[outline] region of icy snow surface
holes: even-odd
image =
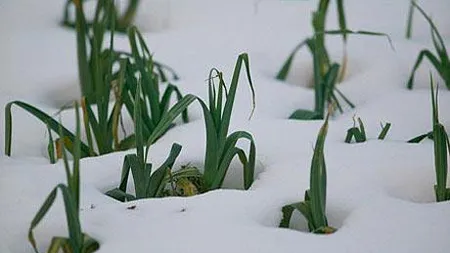
[[[317,1],[247,0],[143,0],[136,21],[141,28],[156,59],[173,67],[181,77],[178,85],[184,93],[193,93],[206,98],[206,78],[210,68],[218,67],[229,79],[239,52],[248,52],[256,91],[257,106],[253,120],[247,120],[251,109],[250,93],[242,77],[232,121],[232,129],[250,130],[256,139],[258,173],[250,191],[232,190],[242,184],[239,162],[234,162],[225,184],[227,188],[188,198],[171,198],[142,200],[131,203],[117,203],[102,193],[117,185],[123,158],[129,151],[82,160],[82,187],[81,220],[84,231],[101,242],[100,253],[139,252],[196,252],[245,252],[249,253],[280,252],[321,252],[350,253],[373,252],[412,253],[446,253],[450,251],[450,202],[435,203],[433,189],[435,180],[433,162],[433,144],[429,139],[420,144],[407,144],[406,140],[431,130],[431,108],[428,77],[430,63],[423,64],[416,76],[415,90],[406,90],[405,85],[418,53],[423,47],[432,47],[427,24],[416,11],[412,41],[403,39],[409,0],[345,1],[349,28],[386,32],[392,37],[394,50],[383,37],[351,37],[348,44],[349,63],[347,76],[339,87],[356,105],[355,111],[347,108],[345,113],[332,119],[325,149],[328,177],[327,213],[330,225],[339,228],[335,234],[323,236],[306,233],[306,221],[298,215],[293,225],[297,230],[277,228],[283,205],[301,200],[304,192],[309,186],[309,172],[313,146],[321,121],[294,121],[285,119],[296,109],[313,107],[313,91],[308,87],[312,73],[311,56],[304,50],[295,58],[293,71],[287,83],[276,81],[274,77],[285,58],[296,44],[311,34],[310,15],[317,5]],[[9,101],[20,99],[30,102],[53,114],[63,105],[78,97],[75,32],[58,26],[64,0],[1,0],[0,5],[0,109]],[[14,109],[12,158],[4,156],[3,143],[0,148],[0,252],[24,253],[33,251],[27,240],[27,230],[32,218],[48,193],[57,183],[66,181],[62,162],[50,166],[45,154],[47,135],[43,125],[19,109]],[[202,167],[205,141],[202,115],[198,107],[192,107],[191,113],[193,121],[170,130],[151,150],[150,159],[159,165],[174,141],[184,146],[176,167],[189,163]],[[53,236],[66,234],[65,216],[62,203],[59,199],[36,231],[38,246],[43,253]],[[450,36],[450,2],[445,0],[419,1],[424,9],[430,13],[448,43]],[[362,144],[345,144],[344,138],[355,114],[363,119],[370,140]],[[440,94],[441,122],[450,130],[450,93],[442,85]],[[339,38],[327,37],[327,43],[332,59],[340,61],[343,46]],[[380,122],[392,122],[392,128],[385,141],[376,140]],[[328,19],[328,28],[337,28],[335,8],[333,4]],[[62,113],[64,122],[73,128],[73,110]],[[126,37],[117,36],[117,46],[127,50]],[[0,126],[4,126],[4,109],[0,113]],[[0,130],[0,143],[4,142],[4,132]],[[134,211],[126,208],[136,204]]]

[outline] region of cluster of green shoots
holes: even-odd
[[[208,87],[208,103],[193,94],[182,95],[176,86],[168,83],[164,91],[160,92],[160,83],[169,81],[166,71],[172,74],[172,79],[178,78],[171,68],[154,61],[150,52],[142,36],[135,27],[128,28],[128,36],[131,52],[122,52],[114,49],[114,39],[117,11],[112,0],[98,0],[94,19],[88,23],[84,13],[82,1],[72,0],[76,14],[75,26],[77,43],[78,68],[82,98],[75,103],[76,129],[74,133],[43,111],[23,101],[13,101],[7,104],[5,110],[5,154],[10,156],[12,143],[12,105],[20,107],[44,123],[49,131],[48,153],[51,163],[56,163],[57,158],[62,158],[66,167],[67,185],[60,184],[50,194],[32,221],[29,233],[29,240],[37,253],[37,247],[33,232],[55,200],[58,188],[62,192],[64,200],[69,231],[69,238],[57,237],[53,239],[48,252],[58,252],[60,249],[67,253],[87,253],[96,251],[99,247],[99,243],[82,232],[79,220],[79,203],[80,193],[79,162],[81,158],[100,155],[116,151],[136,148],[136,153],[124,156],[121,179],[118,187],[105,193],[120,201],[169,196],[190,196],[222,187],[223,182],[232,161],[236,156],[243,165],[244,188],[248,189],[253,182],[256,156],[256,146],[252,135],[246,131],[228,132],[241,71],[245,67],[254,105],[255,94],[250,73],[249,60],[247,53],[239,55],[229,88],[225,83],[222,72],[214,68],[210,73]],[[203,172],[192,166],[187,165],[178,170],[171,171],[182,148],[180,144],[174,143],[166,160],[156,170],[148,160],[150,147],[173,126],[176,119],[181,116],[184,122],[188,120],[187,108],[195,101],[199,102],[204,115],[206,136],[205,162]],[[133,120],[134,126],[134,133],[120,138],[119,129],[122,125],[123,107]],[[69,170],[66,151],[71,153],[74,159],[73,172]],[[242,139],[249,141],[249,151],[247,152],[236,144]],[[126,192],[130,175],[134,182],[134,194]],[[81,121],[84,128],[86,141],[80,140],[80,129]],[[109,30],[109,46],[105,49],[103,41]],[[176,95],[177,101],[171,106],[172,95]],[[53,134],[59,135],[54,141]],[[213,81],[218,78],[218,85]],[[79,106],[82,112],[80,117]]]
[[[115,27],[108,26],[108,28],[121,32],[125,32],[132,24],[137,11],[138,10],[139,0],[129,0],[124,10],[122,15],[119,15],[119,10],[115,7],[114,12],[116,17],[115,22]],[[76,27],[76,20],[73,20],[71,11],[75,5],[76,7],[83,4],[87,0],[66,0],[64,7],[62,23],[63,26],[74,28]],[[108,0],[97,0],[99,5],[106,5]],[[91,25],[95,21],[90,21],[86,24]]]
[[[128,201],[138,199],[147,198],[162,197],[167,182],[169,171],[173,166],[182,149],[182,146],[176,143],[173,144],[168,157],[161,166],[152,172],[152,164],[146,162],[148,152],[151,142],[146,146],[145,153],[144,150],[145,141],[143,133],[143,117],[140,116],[142,112],[141,103],[136,102],[134,108],[134,116],[136,147],[136,154],[130,154],[125,156],[122,169],[122,173],[119,187],[109,191],[105,194],[120,201]],[[126,192],[130,171],[134,181],[135,196],[131,195]],[[139,83],[136,93],[135,101],[139,101],[143,93]],[[183,177],[183,174],[178,175]]]
[[[305,191],[304,201],[299,202],[287,205],[282,208],[283,216],[279,227],[288,228],[290,223],[291,218],[294,211],[297,210],[306,218],[310,232],[321,234],[330,234],[337,230],[329,225],[326,215],[326,196],[327,184],[326,167],[324,153],[324,146],[328,128],[328,120],[329,114],[327,114],[325,121],[319,132],[315,145],[313,157],[311,162],[310,177],[310,188]]]
[[[161,64],[154,62],[148,49],[142,37],[135,27],[130,28],[128,34],[131,49],[131,53],[118,52],[114,50],[114,29],[110,32],[109,48],[102,49],[103,41],[107,32],[106,28],[108,23],[114,28],[115,18],[114,5],[112,1],[98,1],[94,20],[91,26],[87,26],[82,6],[79,1],[75,3],[77,15],[76,24],[78,68],[82,97],[81,103],[85,133],[87,141],[81,143],[81,157],[95,156],[121,150],[125,150],[135,146],[135,138],[134,134],[120,138],[119,131],[122,119],[122,108],[125,107],[131,117],[134,117],[134,106],[137,102],[142,104],[142,112],[140,116],[144,117],[143,135],[147,138],[151,135],[163,116],[169,111],[171,97],[175,94],[179,102],[183,96],[177,87],[169,83],[161,96],[160,81],[168,81],[164,70],[168,68]],[[5,151],[6,155],[11,155],[12,129],[12,106],[16,105],[27,111],[36,117],[57,134],[61,128],[64,135],[64,142],[71,153],[75,135],[46,113],[31,105],[22,101],[12,101],[6,105],[5,119],[6,125]],[[144,95],[138,101],[134,101],[138,80],[143,82],[142,88]],[[187,109],[179,112],[185,122],[188,120]],[[120,66],[119,71],[114,71],[114,64]],[[113,106],[111,104],[111,93],[115,97]],[[161,134],[167,131],[172,125],[171,123]]]
[[[434,81],[430,73],[431,98],[432,106],[432,130],[429,132],[410,139],[407,143],[418,143],[427,138],[432,139],[434,143],[434,162],[436,178],[436,184],[434,188],[436,200],[438,202],[450,200],[450,188],[447,188],[448,164],[448,154],[450,154],[450,143],[449,138],[444,126],[439,122],[438,97],[438,88],[435,93]],[[414,76],[423,59],[427,58],[440,76],[444,81],[446,87],[450,90],[450,59],[446,49],[444,41],[432,19],[426,13],[417,3],[416,0],[411,0],[406,33],[406,38],[411,38],[412,30],[412,22],[414,9],[418,10],[429,24],[431,32],[431,36],[437,55],[427,49],[423,49],[419,54],[407,84],[407,89],[412,89],[414,80]]]
[[[296,46],[279,71],[276,78],[280,80],[285,80],[289,73],[295,55],[303,46],[307,46],[313,58],[314,85],[315,99],[314,111],[302,109],[296,110],[289,118],[307,120],[316,119],[324,119],[326,108],[331,108],[332,112],[337,108],[340,112],[344,111],[338,98],[338,94],[352,109],[355,106],[337,89],[336,84],[342,80],[345,74],[347,62],[347,56],[345,46],[347,42],[348,35],[352,34],[386,36],[386,34],[367,31],[352,31],[347,28],[343,0],[336,0],[339,25],[339,30],[326,30],[325,28],[327,13],[329,8],[330,0],[319,0],[318,9],[312,15],[312,25],[314,32],[313,36],[304,40]],[[331,61],[325,45],[325,34],[334,35],[341,35],[344,45],[344,55],[342,64],[335,63]]]
[[[74,134],[46,113],[31,105],[21,101],[13,101],[7,104],[5,115],[5,154],[11,155],[12,129],[12,106],[16,105],[29,112],[45,124],[49,132],[49,156],[52,163],[56,162],[56,158],[62,157],[67,175],[67,184],[59,184],[51,192],[31,222],[28,237],[35,251],[38,252],[33,232],[51,207],[59,189],[63,196],[69,233],[68,238],[54,237],[47,252],[87,253],[94,252],[100,247],[97,241],[82,232],[79,219],[80,181],[79,167],[81,158],[99,155],[135,147],[137,151],[124,157],[119,186],[105,193],[110,197],[122,201],[169,196],[189,196],[221,188],[233,158],[237,157],[243,166],[243,188],[249,189],[254,179],[256,147],[252,134],[245,131],[229,132],[231,118],[241,71],[244,66],[252,95],[253,109],[255,105],[255,94],[250,72],[248,55],[244,53],[238,57],[229,87],[223,79],[223,73],[214,68],[210,72],[208,82],[208,102],[192,94],[183,95],[175,85],[168,83],[164,91],[160,92],[160,83],[168,81],[165,70],[172,74],[172,79],[178,78],[171,68],[154,61],[142,36],[135,27],[129,28],[139,1],[131,0],[124,14],[120,18],[112,0],[98,0],[93,20],[87,21],[83,8],[83,0],[67,0],[63,23],[76,28],[78,67],[82,97],[80,106],[75,102],[76,128]],[[279,227],[288,227],[293,213],[296,209],[307,219],[310,232],[324,234],[333,233],[336,229],[328,225],[326,214],[326,191],[327,181],[324,148],[330,114],[336,109],[344,111],[336,95],[340,95],[349,106],[354,106],[335,86],[343,78],[346,67],[346,52],[342,65],[331,62],[325,44],[325,34],[341,35],[345,46],[348,34],[387,35],[365,31],[352,31],[347,29],[343,0],[336,0],[340,30],[326,31],[325,26],[329,0],[320,0],[318,10],[313,13],[312,23],[315,34],[299,44],[290,55],[276,77],[282,80],[286,79],[295,54],[305,44],[313,55],[315,106],[313,111],[297,110],[290,117],[296,119],[325,119],[317,138],[310,168],[310,188],[306,190],[303,201],[282,207],[283,217]],[[184,122],[188,121],[187,109],[195,101],[199,102],[204,116],[206,143],[203,173],[194,166],[187,165],[178,170],[172,170],[183,147],[174,142],[166,159],[156,170],[148,160],[150,147],[173,126],[175,119],[181,116]],[[450,142],[444,126],[439,122],[437,96],[431,79],[433,118],[433,131],[415,138],[409,142],[418,142],[426,137],[432,138],[434,142],[436,180],[435,191],[437,201],[450,200],[450,190],[446,186],[448,170],[447,155],[450,151]],[[450,89],[450,62],[442,39],[433,22],[413,0],[410,15],[411,20],[413,8],[417,8],[430,23],[433,41],[438,53],[438,58],[426,49],[421,52],[408,82],[411,89],[415,71],[425,56],[430,60]],[[367,140],[363,121],[358,117],[358,123],[348,130],[345,142],[363,142]],[[123,106],[134,122],[134,133],[119,139],[119,133]],[[114,35],[115,31],[127,31],[131,52],[123,52],[114,50]],[[391,124],[385,123],[377,139],[385,139]],[[247,140],[250,144],[247,152],[237,145],[239,140]],[[134,194],[126,192],[130,176],[134,183]],[[87,142],[80,141],[80,126],[82,121]],[[67,151],[73,154],[73,169],[68,165]],[[75,21],[70,21],[69,12],[71,6],[75,8]],[[109,29],[109,47],[103,48],[103,41]],[[171,107],[172,94],[176,96],[177,102]],[[59,137],[55,142],[51,132],[56,133]],[[115,96],[111,107],[111,94]],[[79,113],[79,106],[82,110],[82,120]]]
[[[364,125],[361,119],[358,116],[357,120],[358,122],[358,126],[356,126],[356,122],[354,118],[354,123],[353,127],[352,127],[347,130],[347,134],[345,140],[346,143],[351,143],[353,139],[354,139],[356,143],[360,143],[364,142],[368,139],[367,138]],[[381,131],[377,138],[380,140],[384,140],[391,126],[391,123],[386,123],[385,125],[381,124]]]
[[[60,139],[62,150],[62,154],[67,180],[67,184],[58,184],[50,193],[31,222],[28,234],[28,238],[35,252],[39,253],[33,231],[38,225],[47,213],[53,204],[57,196],[58,188],[62,195],[65,208],[68,232],[68,238],[64,237],[53,237],[47,253],[56,253],[62,251],[66,253],[89,253],[97,251],[100,246],[96,240],[88,235],[82,232],[79,216],[80,190],[80,157],[81,153],[80,146],[80,118],[78,104],[75,104],[76,112],[76,132],[74,144],[72,148],[73,152],[73,167],[71,171],[66,152],[65,143]],[[59,132],[63,137],[63,131]]]
[[[415,8],[420,12],[430,25],[432,39],[437,55],[432,53],[429,49],[423,49],[419,54],[409,79],[407,83],[407,88],[412,90],[414,80],[414,76],[422,61],[426,58],[429,60],[437,72],[444,81],[447,88],[450,89],[450,59],[447,51],[445,45],[444,41],[432,19],[426,13],[415,1],[411,1],[410,18],[411,21],[408,22],[408,27],[407,31],[411,31],[412,13],[413,8]]]
[[[124,160],[119,187],[107,192],[108,195],[120,201],[126,201],[143,198],[160,197],[171,195],[191,195],[217,189],[221,187],[231,163],[234,157],[238,157],[243,166],[244,188],[248,189],[253,182],[254,176],[256,153],[256,147],[252,135],[244,130],[228,134],[230,121],[242,65],[246,68],[248,80],[254,96],[253,86],[249,70],[248,54],[241,54],[238,58],[230,87],[226,87],[222,73],[216,69],[211,70],[209,80],[209,106],[200,98],[190,94],[185,96],[163,116],[152,135],[147,140],[143,135],[143,117],[139,117],[142,108],[139,103],[135,104],[134,110],[135,116],[136,154],[127,155]],[[172,169],[176,159],[179,155],[182,147],[178,143],[173,144],[169,155],[165,162],[152,173],[152,164],[147,163],[148,154],[150,146],[182,111],[188,107],[193,101],[198,101],[202,108],[205,122],[206,140],[205,160],[203,174],[196,167],[188,166],[172,173]],[[125,189],[131,172],[135,187],[135,196],[127,193]],[[251,144],[247,155],[242,148],[236,147],[239,139],[247,139]],[[139,84],[135,101],[139,100],[143,93]],[[213,79],[215,73],[219,79],[219,85],[216,89]],[[182,190],[181,194],[177,189]]]

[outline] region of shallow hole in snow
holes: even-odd
[[[314,77],[313,63],[309,52],[298,52],[293,61],[288,75],[285,82],[291,85],[303,87],[313,89],[314,85]],[[345,82],[353,77],[355,74],[363,72],[365,67],[362,61],[356,58],[352,58],[347,54],[347,65],[345,70],[344,77],[341,83]],[[331,63],[336,63],[340,65],[340,72],[342,69],[342,56],[336,57],[330,54]]]
[[[226,175],[221,189],[225,189],[244,190],[243,179],[243,169],[242,165],[239,160],[235,158],[230,165]],[[108,191],[118,187],[119,181],[120,178],[116,178],[116,184],[112,183],[99,188],[98,190],[104,194]],[[256,180],[261,172],[265,171],[263,165],[257,158],[254,175],[254,180]],[[128,180],[127,189],[127,193],[133,195],[135,194],[134,185],[132,174],[131,173]],[[202,163],[194,162],[190,162],[188,163],[184,163],[180,165],[187,165],[187,164],[191,166],[196,167],[202,171]],[[157,164],[153,164],[153,167],[156,168],[160,165]],[[180,166],[174,165],[176,166],[176,170],[180,169]],[[172,195],[167,197],[173,197]]]

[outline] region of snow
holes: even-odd
[[[404,40],[404,31],[409,1],[365,1],[345,0],[349,28],[387,32],[393,40],[394,51],[384,37],[351,37],[348,44],[349,61],[347,77],[339,87],[356,105],[356,109],[332,118],[325,148],[328,178],[327,212],[330,225],[339,228],[335,234],[325,236],[306,233],[306,221],[298,214],[293,225],[297,230],[278,228],[282,205],[302,200],[304,192],[309,186],[309,171],[314,143],[321,121],[294,121],[285,119],[296,109],[313,107],[313,91],[307,87],[312,71],[311,57],[305,50],[295,58],[293,72],[286,84],[273,78],[284,60],[295,45],[311,34],[310,13],[316,6],[316,1],[248,0],[143,0],[136,22],[145,32],[146,39],[156,59],[173,67],[182,78],[177,84],[184,93],[194,93],[206,99],[206,77],[211,67],[218,67],[229,81],[238,53],[249,52],[251,69],[256,91],[256,109],[253,119],[247,120],[251,110],[251,95],[243,77],[238,91],[231,130],[248,130],[254,135],[257,147],[257,171],[256,180],[249,191],[240,190],[242,183],[241,167],[237,161],[233,163],[223,189],[188,198],[147,199],[126,203],[117,203],[102,193],[118,185],[123,157],[134,150],[81,160],[82,204],[81,218],[83,230],[101,243],[100,252],[294,252],[298,250],[343,253],[378,252],[415,253],[429,252],[446,253],[450,247],[450,203],[434,203],[433,142],[427,139],[422,144],[407,144],[406,140],[431,130],[431,107],[428,77],[430,64],[422,65],[416,76],[415,89],[411,91],[404,88],[419,50],[432,46],[427,23],[416,12],[412,40]],[[74,32],[58,26],[64,0],[45,1],[22,0],[0,2],[0,75],[0,108],[12,100],[23,99],[50,113],[55,113],[64,104],[78,97],[75,39]],[[23,111],[14,109],[13,114],[13,157],[0,156],[0,252],[26,253],[33,251],[27,240],[27,232],[31,220],[46,196],[57,183],[66,182],[62,162],[50,166],[45,154],[47,139],[45,127]],[[174,141],[183,144],[183,149],[175,167],[189,163],[202,167],[205,141],[203,119],[199,108],[195,106],[191,109],[192,122],[175,127],[150,149],[150,161],[160,165]],[[46,250],[52,237],[67,234],[62,203],[59,199],[36,231],[36,237],[41,253]],[[442,0],[418,1],[432,16],[448,44],[450,33],[445,28],[450,26],[450,2]],[[345,144],[344,137],[356,114],[364,121],[369,140],[361,144]],[[450,107],[450,94],[439,78],[435,77],[442,84],[439,95],[441,122],[450,130],[450,116],[445,110]],[[327,37],[327,44],[332,58],[339,62],[342,55],[342,44],[338,38]],[[392,127],[385,141],[376,140],[380,122],[392,122]],[[62,113],[63,122],[74,128],[73,110]],[[328,27],[337,27],[334,5],[328,18]],[[128,49],[126,38],[120,35],[116,40],[119,48]],[[4,126],[4,111],[0,109],[0,125]],[[0,144],[5,141],[1,131]]]

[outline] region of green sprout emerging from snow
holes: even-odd
[[[333,233],[336,229],[328,225],[326,214],[326,190],[327,184],[326,167],[324,153],[324,146],[328,128],[328,120],[329,114],[328,114],[323,125],[320,130],[317,139],[311,164],[310,177],[310,189],[306,190],[305,193],[304,201],[287,205],[282,208],[283,214],[283,218],[280,224],[280,227],[288,227],[294,210],[298,211],[307,219],[310,232],[322,234],[326,234]]]

